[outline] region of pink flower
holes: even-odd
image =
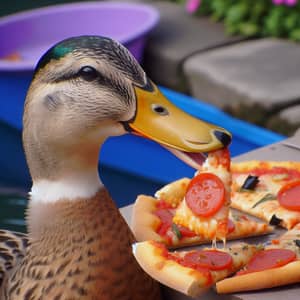
[[[186,8],[187,12],[192,13],[196,12],[201,3],[201,0],[187,0],[186,4]]]
[[[295,6],[297,4],[298,0],[285,0],[285,4],[288,6]]]
[[[272,0],[272,3],[276,5],[284,5],[282,4],[289,6],[295,6],[298,2],[298,0]]]

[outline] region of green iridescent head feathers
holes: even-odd
[[[72,37],[64,40],[56,44],[47,51],[40,59],[36,67],[35,72],[39,71],[39,70],[45,66],[53,59],[58,60],[77,49],[87,49],[95,47],[97,41],[103,39],[107,40],[111,40],[106,38],[95,36],[79,36],[77,37]]]

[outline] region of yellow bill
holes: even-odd
[[[167,148],[174,154],[193,167],[197,168],[196,155],[189,155],[189,153],[203,153],[225,147],[231,142],[231,134],[223,128],[214,125],[203,121],[192,116],[183,111],[170,102],[159,90],[153,83],[149,82],[151,88],[143,88],[135,86],[136,97],[137,101],[136,113],[135,118],[127,124],[133,132],[155,141]],[[188,161],[188,159],[195,162]]]

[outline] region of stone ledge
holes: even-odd
[[[242,103],[246,105],[258,105],[267,110],[271,110],[277,106],[284,107],[300,97],[300,45],[286,41],[274,39],[262,39],[258,40],[244,42],[230,46],[224,47],[204,53],[194,55],[187,60],[184,65],[184,73],[187,78],[193,96],[223,108],[227,106],[236,106]]]
[[[296,105],[292,106],[283,110],[279,113],[280,117],[285,120],[292,124],[298,124],[300,128],[300,101],[298,105]]]
[[[160,11],[160,21],[157,27],[150,33],[145,51],[143,66],[148,75],[157,83],[173,89],[186,92],[187,90],[182,72],[182,64],[188,57],[195,53],[200,52],[217,47],[235,42],[240,41],[240,37],[229,37],[225,35],[223,24],[213,22],[206,18],[201,18],[195,17],[187,13],[183,6],[169,2],[157,1],[148,2]]]
[[[277,114],[270,117],[267,121],[265,125],[268,128],[274,131],[281,132],[282,134],[289,135],[289,136],[293,135],[298,128],[300,128],[300,102],[298,105],[294,105],[288,108],[282,110]]]

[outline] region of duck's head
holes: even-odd
[[[52,47],[39,61],[26,100],[24,116],[24,129],[23,134],[24,146],[32,177],[34,181],[40,179],[58,179],[70,172],[93,169],[97,166],[99,147],[108,136],[119,135],[128,132],[135,133],[151,139],[170,149],[183,160],[196,167],[197,164],[188,153],[199,153],[208,152],[226,146],[230,143],[231,137],[226,130],[195,118],[180,110],[164,97],[155,84],[150,80],[130,53],[118,43],[108,38],[93,36],[82,36],[68,39],[61,42]]]

